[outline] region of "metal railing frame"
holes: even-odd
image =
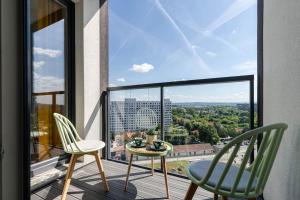
[[[202,79],[190,80],[179,81],[165,82],[144,84],[130,85],[124,86],[108,87],[106,92],[105,105],[106,114],[105,121],[105,132],[106,130],[105,137],[106,144],[105,157],[106,159],[112,161],[125,164],[129,164],[125,161],[114,160],[110,158],[110,148],[109,125],[109,119],[108,121],[109,110],[110,92],[117,91],[131,90],[144,89],[151,89],[156,88],[160,89],[160,113],[161,115],[160,120],[161,128],[160,126],[161,134],[161,138],[164,138],[164,96],[164,88],[168,87],[183,86],[202,85],[215,84],[230,83],[249,82],[249,101],[250,107],[249,111],[250,117],[249,125],[250,129],[254,129],[254,75],[245,75],[241,76],[237,76],[223,77]],[[183,178],[187,177],[179,174],[177,174],[168,172],[168,174]],[[143,166],[138,165],[134,165],[134,166],[145,169],[150,169],[150,168]],[[254,159],[254,152],[253,150],[250,159],[251,163]],[[155,170],[159,172],[162,172],[162,170]]]

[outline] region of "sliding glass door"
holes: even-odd
[[[64,154],[61,144],[58,132],[53,116],[54,112],[62,113],[72,119],[73,105],[73,96],[72,83],[74,76],[72,72],[73,49],[71,48],[72,44],[71,18],[70,9],[67,2],[63,1],[49,0],[30,0],[30,21],[31,53],[31,88],[29,92],[31,96],[30,135],[30,144],[31,164],[37,163]]]

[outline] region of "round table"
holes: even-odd
[[[134,147],[131,146],[131,142],[130,142],[126,144],[126,148],[127,150],[130,154],[130,158],[128,166],[128,170],[126,178],[125,189],[126,192],[127,190],[131,166],[132,165],[133,155],[148,157],[151,157],[151,166],[152,164],[151,170],[152,176],[154,172],[154,163],[153,161],[154,157],[161,157],[162,168],[163,170],[165,180],[165,184],[166,188],[167,198],[169,198],[168,182],[167,177],[167,171],[166,156],[173,151],[173,145],[169,143],[165,142],[164,143],[165,148],[166,146],[166,150],[162,151],[155,151],[150,149],[150,145],[148,145],[145,147],[140,148]]]

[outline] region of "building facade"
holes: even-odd
[[[125,98],[125,101],[110,101],[109,106],[109,117],[108,115],[109,123],[109,129],[110,133],[126,132],[133,131],[146,130],[155,128],[160,125],[161,114],[160,109],[160,101],[138,101],[134,98]],[[164,128],[165,130],[171,125],[172,121],[172,107],[170,99],[164,99]]]

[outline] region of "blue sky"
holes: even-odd
[[[109,0],[109,82],[111,86],[195,79],[239,75],[256,74],[256,29],[257,25],[256,12],[256,0],[128,0]],[[64,20],[60,21],[34,33],[33,38],[33,60],[34,92],[43,92],[64,90]],[[166,88],[165,96],[176,102],[188,101],[235,102],[249,102],[248,83],[238,83],[236,84],[224,84],[170,88]],[[135,97],[141,99],[158,98],[158,90],[140,90],[136,91],[119,92],[117,99],[128,97]]]
[[[33,92],[41,92],[64,91],[65,87],[64,77],[65,71],[64,67],[65,63],[64,56],[64,19],[57,22],[38,31],[33,33]],[[51,96],[37,96],[37,101],[41,103],[51,103],[52,101]],[[63,95],[57,95],[57,104],[64,104],[64,99]]]
[[[256,74],[256,39],[257,35],[256,0],[190,0],[186,1],[178,0],[109,0],[109,82],[111,86],[194,79],[237,75]],[[244,102],[248,101],[248,85],[244,83],[178,88],[172,88],[170,97],[173,97],[174,101],[213,101]],[[134,92],[138,94],[143,92]]]
[[[33,91],[36,92],[64,91],[64,29],[64,19],[57,22],[38,31],[33,33],[33,74],[34,78]]]

